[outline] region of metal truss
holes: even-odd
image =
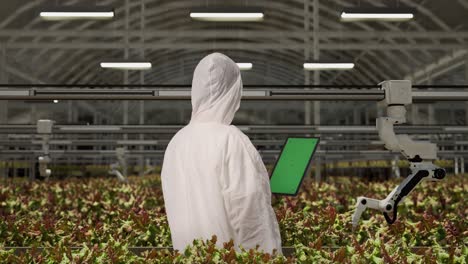
[[[323,126],[301,125],[296,126],[280,125],[251,125],[247,126],[238,126],[245,134],[377,134],[377,130],[375,126]],[[97,134],[101,133],[112,134],[168,134],[173,135],[184,126],[178,125],[54,125],[53,134]],[[396,133],[403,134],[468,134],[468,126],[399,126],[395,128]],[[0,134],[36,134],[36,125],[0,125]]]
[[[47,57],[49,62],[44,69],[45,73],[58,63],[69,66],[76,64],[76,59],[92,52],[84,62],[97,61],[110,49],[115,50],[114,56],[119,57],[119,53],[126,49],[154,51],[147,54],[148,59],[154,60],[169,52],[177,53],[183,50],[192,50],[198,58],[208,49],[213,50],[220,49],[257,52],[270,55],[272,50],[286,58],[291,51],[297,53],[292,59],[297,62],[304,61],[302,50],[306,49],[304,39],[319,37],[319,49],[332,58],[344,54],[351,58],[363,50],[371,50],[359,56],[358,62],[363,65],[352,73],[340,74],[338,79],[335,74],[322,73],[322,78],[342,83],[349,83],[356,77],[363,81],[371,81],[375,79],[388,79],[390,71],[393,78],[400,78],[409,72],[403,72],[405,65],[391,71],[371,66],[384,64],[382,59],[404,64],[407,59],[417,66],[424,65],[435,50],[442,54],[453,50],[466,48],[468,31],[455,32],[442,19],[440,14],[430,10],[422,4],[407,0],[401,1],[404,6],[417,7],[419,13],[417,20],[410,22],[411,27],[417,30],[405,31],[393,23],[381,22],[374,23],[387,29],[383,31],[365,23],[355,23],[349,30],[337,20],[338,9],[355,5],[346,1],[321,2],[319,11],[320,19],[320,32],[304,31],[303,25],[304,9],[313,6],[301,0],[293,0],[281,2],[259,1],[255,4],[263,6],[272,18],[260,24],[248,24],[247,29],[231,30],[202,29],[199,23],[189,27],[186,9],[205,4],[197,1],[173,1],[163,2],[153,5],[154,0],[131,1],[127,7],[115,0],[102,1],[102,3],[116,6],[116,12],[123,15],[128,8],[133,11],[124,19],[118,19],[107,24],[95,21],[83,23],[72,31],[68,30],[72,22],[58,22],[45,29],[37,29],[42,22],[36,16],[18,32],[6,29],[15,19],[36,9],[46,1],[41,0],[24,4],[13,13],[0,22],[0,38],[6,38],[6,47],[22,55],[32,50],[38,55],[33,55],[33,61],[43,61]],[[190,74],[190,70],[177,70],[182,66],[176,61],[164,61],[164,67],[156,73],[151,73],[149,79],[161,80],[156,76],[180,77],[180,73]],[[97,71],[87,71],[79,80],[95,80]],[[382,3],[366,0],[361,4],[382,7]],[[286,69],[278,69],[285,72],[285,76],[293,74],[293,70]],[[106,25],[106,30],[96,30],[97,25]],[[173,64],[175,73],[165,72]],[[278,68],[277,62],[271,62],[270,68]],[[310,15],[307,19],[312,26],[314,18]],[[124,30],[127,22],[133,30]],[[74,4],[79,2],[74,0],[64,4]],[[75,50],[74,55],[69,57],[70,51]],[[465,1],[459,1],[460,6],[464,6]],[[77,40],[75,29],[80,32]],[[132,12],[140,6],[139,12]],[[193,69],[193,63],[186,68]],[[58,74],[54,73],[55,78],[60,78]],[[217,39],[226,39],[223,43]],[[57,81],[66,81],[70,79],[61,79]],[[30,38],[26,43],[23,38]],[[177,28],[170,31],[166,28]],[[124,44],[128,39],[130,44]]]

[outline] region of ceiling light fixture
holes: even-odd
[[[112,69],[131,70],[147,70],[152,68],[152,64],[149,62],[101,62],[100,64],[101,68]]]
[[[405,21],[410,20],[414,18],[414,10],[410,9],[381,8],[354,8],[350,9],[346,9],[342,11],[341,16],[341,21],[347,22],[360,21],[370,21],[374,20],[391,21]]]
[[[304,67],[305,70],[349,70],[354,68],[354,63],[331,62],[314,62],[312,63],[304,63],[303,67]]]
[[[190,12],[190,17],[195,20],[205,21],[220,22],[248,22],[263,21],[264,15],[262,11],[256,8],[230,7],[225,8],[201,8],[195,9]]]
[[[114,10],[111,8],[99,6],[93,7],[88,7],[66,6],[57,7],[45,8],[43,12],[42,10],[39,15],[42,19],[47,20],[71,20],[88,19],[99,20],[106,19],[110,19],[114,18],[115,14]]]
[[[244,70],[251,70],[253,68],[253,64],[251,63],[236,63],[239,68],[241,71]]]

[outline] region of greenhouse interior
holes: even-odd
[[[0,13],[0,263],[468,263],[468,253],[468,0],[287,0],[275,1],[191,0],[1,0]]]

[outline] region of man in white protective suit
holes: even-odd
[[[268,173],[259,154],[246,135],[230,123],[239,107],[242,93],[242,81],[238,66],[228,57],[219,53],[213,53],[203,58],[196,67],[193,78],[191,95],[192,109],[191,121],[173,137],[166,150],[161,175],[166,210],[174,249],[182,251],[196,239],[211,239],[212,235],[217,235],[217,245],[221,246],[233,238],[237,251],[240,246],[247,249],[254,248],[258,245],[260,249],[270,253],[275,249],[281,254],[281,239],[277,220],[271,204],[271,194]]]

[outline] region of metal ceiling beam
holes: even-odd
[[[229,30],[224,30],[208,29],[206,30],[155,30],[141,32],[137,30],[128,32],[130,38],[139,38],[142,36],[145,38],[192,38],[196,39],[203,38],[231,38],[235,39],[244,38],[262,39],[267,38],[282,39],[295,38],[300,39],[306,36],[313,37],[312,31],[305,31],[300,29],[294,30]],[[354,30],[350,31],[330,30],[326,31],[322,30],[317,32],[320,39],[338,38],[341,40],[348,38],[356,39],[395,38],[401,38],[422,40],[427,38],[434,39],[447,39],[468,38],[468,31],[393,31],[389,30],[385,31],[372,31]],[[83,30],[75,31],[59,29],[57,30],[42,30],[40,29],[34,30],[0,29],[0,37],[8,38],[31,37],[62,37],[85,38],[125,38],[126,30]]]
[[[2,70],[19,78],[25,81],[27,81],[33,83],[37,82],[38,80],[30,75],[5,63]]]
[[[183,13],[181,10],[189,8],[192,4],[192,2],[185,1],[187,2],[175,2],[165,3],[161,6],[165,9],[170,10],[176,10],[171,15]],[[283,11],[285,6],[287,6],[287,3],[282,4],[278,4],[272,3],[269,7],[271,10],[271,12]],[[294,20],[292,15],[297,13],[302,10],[293,7],[286,9],[291,13],[286,13],[286,15],[291,14],[290,18],[287,22],[294,25]],[[161,8],[158,9],[154,8],[150,8],[151,11],[147,13],[152,17],[156,17],[155,14],[161,14]],[[335,32],[337,31],[331,33],[337,37],[341,38],[344,33],[346,34],[347,32]],[[115,24],[113,21],[113,28],[121,28],[121,21],[115,21]],[[61,22],[54,25],[57,25],[56,28],[59,28],[58,24],[65,26],[71,24],[67,22]],[[138,14],[132,16],[132,21],[140,19]],[[373,34],[381,36],[381,32],[374,31]],[[333,19],[325,18],[324,21],[330,21],[330,22],[334,21]],[[91,22],[89,23],[85,23],[91,26],[97,22]],[[35,18],[33,23],[38,23],[39,19]],[[162,22],[157,20],[151,20],[155,23]],[[378,23],[384,25],[390,25],[390,23]],[[425,9],[425,14],[434,15],[429,13]],[[441,36],[446,33],[444,32],[437,35]],[[448,33],[456,34],[457,33],[452,31]],[[456,38],[460,35],[451,35]],[[121,7],[116,8],[121,12]],[[333,9],[333,14],[329,13],[332,15],[336,12]],[[268,27],[274,24],[267,24]],[[449,28],[443,28],[449,31]],[[165,32],[171,34],[174,32]],[[295,3],[299,3],[299,1],[295,1]],[[162,16],[158,16],[160,20]],[[421,33],[418,30],[417,34]],[[398,32],[396,33],[401,34],[402,32]],[[325,31],[323,35],[327,34]],[[358,36],[355,33],[354,36]],[[171,38],[175,38],[172,35]],[[363,33],[368,34],[364,31]],[[416,21],[412,23],[417,23]],[[409,32],[404,32],[406,34]]]
[[[180,3],[174,3],[174,5],[170,4],[171,9],[174,9],[187,8],[187,5],[183,5]],[[278,5],[274,5],[272,12],[276,10],[275,8],[282,7]],[[115,28],[119,28],[120,26],[120,24],[113,24],[114,29]],[[157,12],[150,12],[150,14],[157,14],[158,10],[153,10]],[[327,21],[331,22],[333,20],[325,19],[325,21]],[[136,20],[137,16],[132,16],[132,20],[134,17]],[[60,23],[64,25],[67,23]],[[387,23],[386,25],[391,25]],[[342,32],[339,33],[342,34]],[[171,38],[174,39],[174,37]],[[386,23],[381,23],[384,24]],[[172,33],[171,31],[170,33]],[[35,42],[34,40],[33,42]],[[334,11],[333,12],[334,14]]]
[[[412,81],[420,83],[425,81],[439,76],[449,71],[465,65],[466,59],[468,55],[468,50],[464,49],[465,50],[461,50],[455,51],[443,57],[438,59],[434,62],[423,67],[411,73],[404,77],[404,79],[412,79]]]
[[[294,20],[295,16],[296,9],[292,8],[284,9],[284,5],[280,5],[275,3],[269,3],[269,7],[273,9],[268,11],[273,15],[280,20],[287,19],[289,23],[293,24],[299,20]],[[167,27],[168,24],[161,23],[161,21],[167,20],[167,16],[164,15],[168,13],[161,14],[159,11],[152,8],[150,13],[151,20],[154,24],[158,24],[158,26]],[[327,19],[323,19],[325,27],[330,28],[335,28],[339,27],[340,23],[331,19]],[[325,5],[321,5],[321,11],[327,14],[327,18],[330,14],[332,17],[337,14],[336,10],[330,9],[325,7]],[[178,2],[172,5],[172,2],[169,9],[186,9],[189,5],[182,5]],[[368,70],[364,68],[360,68],[359,71],[354,71],[356,77],[361,78],[361,71],[367,72]],[[173,37],[165,40],[173,43],[182,41],[179,37],[179,39]],[[263,24],[261,25],[275,28],[279,28],[279,25],[273,24]],[[173,13],[173,12],[168,15],[173,17],[177,15],[178,18],[181,17],[179,12],[181,11],[177,10],[177,13]],[[391,23],[380,23],[387,26],[391,29],[395,27],[390,27]],[[285,14],[281,13],[281,16],[277,16],[276,12],[285,12],[287,11]],[[114,28],[119,28],[121,24],[113,24]],[[135,15],[132,15],[132,19],[134,20],[139,17]],[[175,22],[182,23],[177,19],[170,19]],[[366,26],[365,29],[368,30],[373,30],[372,28]],[[363,23],[354,23],[357,25],[363,26]],[[59,53],[64,51],[55,51],[53,52]],[[258,27],[251,26],[254,30]],[[155,20],[154,17],[156,17],[160,20]],[[37,38],[32,41],[36,42]],[[68,59],[70,61],[74,61],[69,58]]]
[[[163,21],[168,18],[161,14],[156,10],[152,7],[152,11],[149,13],[152,21],[163,27],[167,25],[153,18],[156,17]],[[290,20],[289,22],[293,24],[294,23],[293,16],[295,8],[287,8],[289,13],[283,14],[278,18],[282,19],[286,18]],[[327,19],[322,19],[326,27],[331,28],[336,28],[340,23],[333,20]],[[275,12],[281,10],[281,13],[284,9],[284,5],[280,5],[273,3],[268,5],[273,8],[270,12],[276,16]],[[321,5],[321,11],[326,13],[331,16],[335,15],[336,11],[325,7],[324,5]],[[189,5],[182,5],[179,3],[175,3],[170,5],[170,9],[186,9]],[[167,44],[167,42],[180,42],[181,40],[174,37],[171,38],[167,38],[171,41],[165,40]],[[356,77],[360,78],[360,71],[368,71],[364,68],[362,68],[358,71],[355,72]],[[118,20],[116,23],[113,23],[113,27],[117,28],[121,27]],[[134,21],[138,18],[138,14],[131,16]],[[269,27],[278,28],[278,25],[268,24]],[[63,53],[63,50],[59,51],[55,51],[54,55],[56,54]],[[66,57],[68,61],[74,61],[73,58]],[[35,42],[39,40],[39,38],[34,38],[32,42]],[[365,27],[366,30],[373,30],[369,27]],[[364,25],[361,23],[354,23],[358,25]],[[392,25],[389,23],[381,23],[387,25]],[[41,50],[38,54],[40,54],[45,50]],[[253,27],[254,31],[257,27]],[[174,16],[174,13],[169,14]],[[83,27],[78,28],[83,30]],[[181,13],[179,10],[177,14]],[[176,19],[175,21],[180,21]],[[155,41],[160,41],[159,39]]]
[[[458,3],[464,7],[464,9],[468,10],[468,1],[466,0],[458,0]]]
[[[401,63],[401,60],[398,60],[399,56],[395,56],[395,52],[392,52],[389,56],[385,57],[381,55],[379,56],[372,56],[373,62],[370,63],[370,66],[358,67],[357,71],[369,68],[374,69],[378,69],[381,67],[377,64],[387,64],[400,65],[400,70],[410,70],[405,68],[405,64]],[[399,31],[400,29],[399,27],[400,23],[387,23],[378,21],[374,23],[385,28],[388,30]],[[421,56],[414,56],[415,51],[411,52],[407,50],[399,50],[398,52],[409,58],[414,62],[418,62]],[[366,56],[374,52],[371,50],[363,50],[359,55],[355,56],[355,62],[364,61],[366,60]],[[425,31],[423,27],[419,25],[418,21],[412,21],[412,23],[419,31],[423,32]],[[382,44],[383,40],[387,37],[384,35],[375,39],[375,43]],[[331,81],[333,82],[341,77],[345,73],[341,72],[336,74],[334,78]],[[376,72],[380,74],[380,78],[387,79],[388,77],[384,73]],[[407,39],[410,44],[416,45],[415,39]],[[378,2],[373,1],[369,1],[369,5],[379,5]],[[427,50],[422,50],[422,53],[427,56],[431,56]],[[395,44],[399,42],[391,39],[389,39],[390,44]],[[380,52],[382,53],[387,54],[391,52],[384,50]],[[431,39],[425,41],[427,42],[431,42]],[[345,4],[343,1],[339,1],[344,5]],[[380,6],[385,6],[381,2]],[[366,31],[369,31],[368,27]],[[369,30],[373,30],[372,28]]]
[[[333,44],[328,43],[320,48],[323,50],[438,50],[445,51],[450,50],[465,49],[467,44],[420,44],[416,45],[412,44],[377,44],[374,42],[359,42],[361,43]],[[34,43],[26,42],[4,43],[6,49],[10,50],[25,49],[57,49],[61,50],[72,49],[101,50],[124,49],[126,45],[122,42],[110,42],[82,41],[70,42],[40,42]],[[262,50],[267,49],[274,50],[303,50],[303,44],[297,43],[268,43],[232,42],[219,42],[217,41],[213,47],[217,49],[246,50]],[[154,50],[159,49],[178,50],[182,49],[195,50],[206,50],[211,48],[210,43],[194,43],[190,42],[182,43],[172,43],[146,42],[144,43],[131,43],[127,46],[132,49],[141,49]]]
[[[374,31],[375,26],[378,26],[379,28],[383,28],[388,31],[397,32],[402,32],[401,23],[388,22],[380,21],[376,21],[371,24],[375,24],[374,28],[366,28],[366,31]],[[396,55],[394,52],[387,58],[380,55],[378,56],[372,56],[373,61],[375,61],[374,64],[381,63],[391,63],[395,65],[401,64],[401,60],[398,60]],[[387,35],[381,35],[381,37],[376,38],[375,41],[381,44],[386,40],[392,44],[398,43],[402,39],[387,39]],[[421,32],[426,32],[425,28],[421,26],[419,20],[412,20],[411,23],[413,27],[412,31]],[[404,50],[399,51],[402,53],[413,61],[417,61],[421,59],[421,56],[415,56],[415,52],[411,52]],[[385,4],[370,0],[366,5],[371,6],[376,6],[385,7]],[[359,55],[354,57],[357,59],[364,57],[372,52],[370,51],[364,51]],[[407,40],[409,44],[416,44],[416,39],[409,38],[405,38],[405,42]],[[428,57],[432,55],[427,51],[423,50],[422,53]],[[344,5],[349,4],[347,1],[335,0]],[[430,38],[423,40],[426,42],[432,43],[431,39]],[[382,51],[382,53],[390,53],[387,51]],[[355,6],[352,3],[351,6]],[[378,66],[375,68],[379,68]]]
[[[341,42],[345,38],[357,37],[355,38],[373,38],[385,36],[389,36],[397,38],[404,38],[410,40],[420,37],[425,41],[432,38],[439,39],[447,37],[449,39],[454,39],[459,38],[467,33],[466,31],[460,32],[455,32],[448,28],[444,28],[448,31],[436,31],[426,32],[418,30],[414,32],[400,32],[395,30],[385,31],[376,31],[372,29],[372,31],[332,31],[334,30],[320,32],[319,37],[339,38]],[[161,32],[168,38],[173,39],[185,37],[176,34],[181,34],[188,33],[190,38],[197,38],[202,35],[197,33],[208,32],[204,30],[186,30],[192,33],[177,31],[174,36],[174,31],[167,31],[156,31],[155,34],[159,34]],[[188,9],[192,4],[192,2],[178,2],[164,3],[163,7],[174,11],[171,15],[183,13],[182,9]],[[64,33],[66,36],[55,36],[62,39],[73,33],[67,30],[60,29],[72,23],[68,22],[60,22],[55,24],[48,29],[53,28],[52,32]],[[277,31],[266,31],[270,34],[275,34],[274,39],[281,39],[283,34],[287,36],[289,34],[296,34],[294,35],[302,34],[297,38],[302,38],[304,33],[299,27],[299,31],[292,30],[290,31],[281,31],[279,36]],[[156,14],[162,14],[161,9],[159,9],[154,8],[150,8],[148,23],[153,25],[158,23],[159,26],[161,21],[154,19]],[[112,26],[115,30],[108,31],[111,33],[103,33],[106,35],[112,33],[124,33],[126,30],[121,30],[122,26],[122,21],[112,21]],[[332,22],[340,24],[327,16],[332,15],[337,11],[335,9],[331,14],[327,9],[327,5],[321,5],[325,8],[320,11],[328,15],[323,19],[324,23]],[[275,16],[275,18],[287,18],[287,15],[298,13],[303,11],[293,6],[287,10],[288,13],[284,13],[285,16]],[[273,4],[270,6],[271,12],[282,12],[286,3],[282,4]],[[94,34],[102,33],[101,30],[79,30],[80,33],[90,32]],[[253,34],[262,32],[264,31],[255,29],[256,32],[250,32],[249,30],[240,30],[243,35],[245,31],[249,32],[244,34]],[[223,34],[231,34],[231,31],[217,32],[210,31],[206,34],[219,33],[223,36]],[[88,26],[79,27],[82,29],[92,26],[98,22],[82,23]],[[140,15],[136,14],[131,16],[131,21],[138,21]],[[285,21],[291,24],[295,24],[294,15],[290,19]],[[137,38],[140,36],[140,32],[131,33]],[[379,23],[379,25],[391,25],[391,23]],[[32,25],[39,22],[39,21],[36,17]],[[41,33],[49,34],[46,30],[41,30]],[[166,18],[163,16],[158,16],[160,20]],[[28,30],[31,35],[34,34],[33,30]],[[124,34],[115,36],[120,39]],[[176,22],[170,22],[173,23],[182,23],[175,19]],[[418,22],[413,20],[412,24],[416,24]],[[270,27],[274,24],[267,24],[265,25]],[[117,5],[120,12],[121,8],[120,5]],[[303,3],[300,1],[295,1],[295,3]],[[426,12],[424,14],[434,15]],[[327,28],[335,28],[329,26]],[[12,32],[4,32],[8,34]],[[149,34],[153,34],[151,31]],[[356,39],[352,40],[356,42]],[[341,45],[345,45],[343,42]],[[361,70],[355,71],[360,72]],[[102,34],[99,35],[100,38]],[[371,4],[374,4],[370,1]],[[13,38],[15,38],[13,34]]]
[[[190,78],[196,65],[204,55],[205,51],[175,50],[170,50],[166,52],[156,50],[151,52],[145,52],[145,58],[151,61],[159,61],[157,72],[152,71],[143,72],[148,78],[149,83],[163,83],[163,77],[173,80],[181,78],[181,71],[187,74]],[[232,58],[236,60],[243,60],[248,61],[254,58],[254,68],[248,74],[259,71],[263,76],[267,70],[275,77],[290,83],[292,79],[297,78],[303,74],[302,64],[297,64],[297,61],[302,61],[301,57],[286,56],[286,54],[282,53],[271,54],[270,52],[252,52],[242,51],[241,54],[234,53]],[[107,76],[117,71],[102,71],[96,72],[97,62],[100,55],[95,52],[92,52],[85,55],[80,54],[75,58],[71,55],[72,60],[64,64],[64,68],[71,68],[78,67],[81,69],[75,72],[71,71],[61,76],[56,76],[58,81],[62,80],[64,82],[70,83],[83,82],[83,78],[89,74],[94,75],[93,82],[97,82],[103,75],[98,72],[106,73]],[[118,56],[119,49],[112,52],[103,51],[111,57]],[[273,60],[280,61],[280,64],[269,64],[269,60]],[[290,70],[297,66],[297,70],[294,74]],[[81,60],[79,64],[75,63],[77,59]],[[135,79],[132,83],[139,83]],[[109,80],[116,79],[110,76]],[[163,62],[159,59],[163,57]],[[267,66],[261,67],[262,64]],[[268,69],[264,68],[271,67]]]

